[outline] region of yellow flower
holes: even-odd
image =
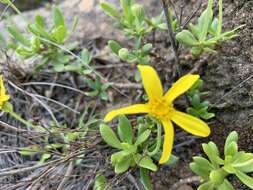
[[[199,119],[190,115],[184,113],[176,110],[173,105],[173,102],[176,98],[184,93],[191,88],[192,85],[199,79],[199,75],[194,75],[188,74],[182,77],[164,94],[161,82],[155,70],[150,66],[138,66],[140,71],[144,88],[149,98],[149,102],[144,104],[138,104],[112,111],[108,113],[105,117],[105,122],[109,122],[111,120],[116,116],[126,114],[132,114],[147,113],[159,120],[163,125],[165,136],[164,134],[163,152],[159,162],[161,164],[166,162],[170,157],[173,145],[174,137],[174,129],[172,123],[172,121],[186,131],[192,134],[203,137],[207,137],[210,133],[210,129],[206,123]]]
[[[10,98],[9,95],[6,95],[5,87],[4,84],[3,77],[4,76],[0,75],[0,108],[1,110],[5,102],[7,102],[9,99]]]

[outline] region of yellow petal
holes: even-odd
[[[4,84],[3,77],[4,76],[0,75],[0,97],[5,95],[6,91],[5,93],[5,88]]]
[[[206,123],[199,119],[188,114],[181,112],[175,110],[172,115],[171,118],[171,120],[186,131],[194,135],[198,136],[205,137],[209,136],[210,132],[210,129]]]
[[[168,161],[170,157],[172,150],[174,138],[174,129],[172,124],[171,121],[167,120],[166,120],[162,121],[162,122],[164,129],[164,133],[165,133],[164,137],[163,150],[162,155],[159,161],[160,164],[162,164]]]
[[[163,90],[161,82],[157,73],[153,68],[154,67],[148,66],[138,65],[138,68],[140,72],[144,88],[150,100],[155,99],[159,99],[161,98],[163,94]]]
[[[10,98],[10,96],[8,95],[2,95],[4,96],[0,96],[0,102],[4,102],[9,100]]]
[[[194,83],[199,79],[199,75],[196,75],[188,74],[182,77],[174,83],[172,87],[169,89],[165,95],[166,99],[170,102],[173,102],[176,98],[184,93],[191,88]]]
[[[149,106],[145,104],[135,104],[137,105],[133,105],[128,107],[122,108],[116,110],[110,111],[112,112],[107,113],[104,119],[105,122],[109,122],[110,121],[115,117],[119,115],[130,114],[131,114],[148,113],[149,111]]]

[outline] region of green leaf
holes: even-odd
[[[143,6],[138,4],[136,4],[132,6],[131,9],[132,12],[135,17],[135,19],[139,20],[138,21],[138,24],[141,24],[144,20],[145,16],[145,12]]]
[[[54,64],[53,67],[56,72],[63,72],[65,67],[64,64],[60,63],[62,62],[58,62]]]
[[[122,173],[128,170],[131,164],[131,162],[132,160],[127,158],[125,159],[124,159],[121,161],[115,164],[115,173],[118,174]]]
[[[223,185],[222,183],[219,187],[218,185],[218,190],[234,190],[234,189],[231,183],[226,179],[225,179],[223,183]]]
[[[197,56],[203,52],[203,48],[199,47],[195,47],[191,48],[191,53],[195,56]]]
[[[223,167],[223,168],[227,173],[231,174],[235,174],[236,170],[231,164],[225,164]]]
[[[125,143],[121,143],[122,146],[124,151],[129,154],[135,154],[137,151],[137,146],[131,144]]]
[[[187,109],[187,113],[188,113],[193,116],[198,117],[200,117],[201,116],[199,112],[197,112],[199,111],[191,107],[188,107]]]
[[[214,168],[210,162],[206,159],[205,158],[196,156],[197,157],[193,157],[194,162],[200,167],[205,169],[206,170],[210,171],[214,169]]]
[[[211,48],[207,47],[203,48],[203,50],[204,52],[213,54],[217,53],[217,51]],[[214,42],[215,45],[217,42]],[[208,46],[210,46],[209,44]]]
[[[179,157],[175,156],[176,155],[171,154],[169,160],[163,164],[170,167],[171,167],[176,165],[178,162],[179,161]],[[155,160],[159,161],[161,157],[162,153],[162,151],[159,151],[158,153],[153,156],[152,156]]]
[[[231,165],[236,169],[242,171],[240,172],[248,173],[253,172],[253,154],[251,153],[246,153],[242,151],[239,152],[234,156],[232,162],[231,160]]]
[[[107,4],[109,3],[104,2],[103,1],[100,5],[103,10],[104,10],[107,15],[113,18],[120,18],[121,16],[119,12],[118,12],[114,6]]]
[[[240,181],[250,188],[253,189],[253,178],[238,170],[237,169],[235,174],[240,180]]]
[[[54,144],[49,144],[45,146],[45,148],[46,150],[55,149],[61,148],[65,145],[63,144],[56,143]]]
[[[35,20],[36,24],[40,25],[43,29],[45,26],[45,22],[44,17],[43,17],[40,15],[36,15]]]
[[[225,178],[227,174],[223,169],[218,169],[216,170],[212,170],[210,174],[210,181],[212,181],[216,186],[219,185],[223,184]]]
[[[51,158],[51,154],[48,154],[46,153],[42,155],[38,163],[38,164],[42,164],[47,160],[50,158]]]
[[[115,153],[111,155],[111,163],[114,165],[119,162],[120,162],[129,155],[129,152],[128,152],[124,150],[122,151],[120,151]]]
[[[20,149],[18,152],[23,156],[33,156],[39,153],[40,151],[39,147],[35,145],[33,146],[32,146],[21,148]]]
[[[127,22],[131,23],[132,19],[132,18],[133,17],[131,12],[132,2],[133,4],[132,0],[120,0],[124,15],[127,21]]]
[[[17,54],[26,58],[29,58],[33,56],[36,52],[35,52],[32,50],[22,47],[18,47],[16,50],[16,52]]]
[[[150,53],[151,49],[152,51],[153,45],[150,43],[148,43],[144,45],[142,49],[143,53],[146,54]]]
[[[150,179],[149,172],[148,170],[144,168],[140,168],[140,180],[145,189],[146,190],[153,190],[152,184]]]
[[[179,159],[180,158],[176,156],[172,154],[171,153],[169,160],[165,163],[163,164],[169,166],[174,166],[178,163]]]
[[[65,23],[64,18],[61,11],[58,7],[53,7],[53,15],[54,23],[56,27],[63,26],[65,27]]]
[[[106,93],[108,92],[103,92],[105,91],[101,92],[99,96],[102,100],[107,101],[109,98],[108,94]]]
[[[21,43],[21,44],[25,46],[30,47],[30,45],[31,45],[29,40],[23,36],[21,32],[18,31],[16,27],[12,26],[8,26],[7,28],[9,32],[15,39],[16,40]]]
[[[39,25],[35,23],[36,24],[29,24],[28,27],[29,31],[33,33],[34,35],[43,37],[49,40],[52,40],[51,35],[47,32]]]
[[[210,32],[213,36],[217,36],[218,32],[218,19],[216,18],[214,18],[211,25],[209,29],[209,34]]]
[[[145,168],[153,171],[157,171],[157,166],[154,164],[152,159],[148,156],[143,156],[140,154],[136,154],[135,156],[134,154],[134,159],[137,165],[143,168]]]
[[[127,61],[129,56],[129,52],[127,48],[122,48],[118,51],[118,55],[121,60],[126,61]]]
[[[40,39],[36,38],[38,37],[32,36],[31,41],[32,51],[37,52],[39,51],[41,46],[41,42]]]
[[[199,108],[201,106],[201,102],[199,94],[194,94],[192,98],[191,102],[194,107]]]
[[[0,0],[1,3],[6,4],[10,4],[12,2],[9,0]]]
[[[198,25],[194,25],[190,23],[189,26],[190,29],[193,35],[198,39],[200,38],[200,27],[199,29]]]
[[[72,142],[76,141],[79,136],[80,133],[78,132],[69,132],[66,134],[66,138],[68,142]]]
[[[118,130],[118,134],[120,138],[123,142],[128,142],[126,143],[132,144],[132,128],[131,124],[127,118],[128,117],[121,115],[123,116],[119,116],[119,123],[117,128]]]
[[[108,45],[114,54],[118,55],[120,49],[122,48],[120,44],[115,41],[111,40],[108,42]]]
[[[205,168],[200,167],[199,165],[193,162],[194,163],[190,163],[190,169],[196,174],[201,177],[205,180],[209,179],[209,174],[210,172]]]
[[[228,144],[224,150],[225,152],[224,151],[225,156],[229,156],[227,155],[234,156],[238,151],[238,147],[237,142],[230,142],[232,143]]]
[[[66,65],[64,68],[65,71],[70,71],[77,72],[81,70],[81,69],[80,65],[74,64],[70,64],[72,65]]]
[[[205,153],[208,157],[211,162],[214,166],[218,166],[222,160],[220,160],[219,156],[219,152],[217,147],[212,141],[207,144],[204,143],[203,145],[202,143],[202,147]]]
[[[83,62],[85,65],[89,65],[92,59],[92,56],[90,52],[85,48],[84,48],[81,53],[81,57],[83,61]]]
[[[144,142],[148,139],[151,133],[151,129],[150,131],[149,129],[145,131],[138,136],[136,142],[135,141],[135,146],[138,146]]]
[[[138,82],[141,80],[141,75],[139,70],[136,70],[134,76],[135,81]]]
[[[201,118],[205,119],[203,120],[208,120],[216,116],[215,115],[214,113],[204,113],[206,114],[201,114]]]
[[[65,39],[66,35],[66,31],[67,33],[65,26],[61,25],[59,27],[55,28],[54,29],[52,32],[51,37],[54,38],[57,43],[63,43]]]
[[[202,13],[199,19],[199,25],[198,27],[200,28],[200,32],[199,41],[201,41],[202,42],[206,40],[209,28],[213,19],[213,12],[212,10],[213,0],[209,0],[208,2],[208,6],[206,10]]]
[[[108,126],[104,124],[101,124],[100,127],[100,133],[105,142],[112,147],[119,149],[122,149],[122,147],[121,143],[112,129]]]
[[[214,186],[212,182],[207,182],[202,184],[198,187],[198,189],[196,190],[214,190]]]
[[[94,97],[98,95],[99,93],[99,91],[97,90],[96,90],[89,92],[85,92],[85,95],[90,97]]]
[[[194,36],[191,32],[187,30],[182,30],[184,31],[179,32],[176,36],[177,41],[181,43],[191,47],[197,45],[198,43],[198,42]]]
[[[13,112],[13,105],[9,102],[5,102],[2,106],[2,108],[1,108],[4,112],[9,113]]]
[[[105,176],[103,175],[97,175],[95,179],[95,184],[94,182],[93,190],[104,190],[106,186],[107,182],[107,180]]]
[[[225,143],[224,150],[224,154],[227,155],[226,153],[228,150],[228,146],[233,142],[235,142],[235,144],[238,140],[238,133],[235,131],[234,131],[230,133],[227,138]]]

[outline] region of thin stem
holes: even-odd
[[[177,46],[174,33],[173,31],[172,24],[168,16],[169,15],[168,8],[168,1],[166,0],[162,0],[163,9],[165,17],[168,30],[169,40],[170,40],[173,51],[173,53],[174,55],[177,68],[177,72],[180,78],[181,74],[181,72],[179,64],[180,64],[180,63],[177,50],[178,49]]]
[[[13,111],[9,111],[8,113],[17,120],[24,124],[25,125],[29,127],[31,127],[35,129],[36,129],[36,125],[35,127],[31,122],[28,122],[28,121],[24,119],[19,115]]]
[[[223,7],[222,8],[223,4],[222,6],[222,0],[219,0],[219,14],[218,29],[218,35],[219,37],[222,31],[222,25],[223,13],[223,9],[222,11]]]
[[[22,15],[22,14],[14,4],[10,1],[9,3],[11,7],[17,14]]]
[[[184,25],[183,23],[181,27],[182,29],[186,28],[186,27],[193,18],[197,13],[200,9],[202,5],[202,1],[204,0],[201,0],[196,10],[188,17],[187,18],[185,22],[184,21]]]
[[[157,136],[156,145],[155,149],[151,152],[146,153],[150,156],[153,156],[158,153],[159,149],[160,150],[162,138],[161,140],[161,125],[159,124],[157,124]]]
[[[7,4],[19,15],[26,21],[27,21],[27,20],[19,10],[14,4],[11,0],[6,0],[8,1]]]

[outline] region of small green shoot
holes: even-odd
[[[88,87],[92,89],[92,91],[86,92],[85,91],[85,95],[92,97],[96,97],[98,96],[101,100],[108,101],[109,99],[109,98],[108,94],[106,90],[111,86],[111,83],[103,83],[100,77],[98,76],[96,76],[95,80],[87,79],[86,78],[86,82],[88,86]]]
[[[215,117],[215,115],[214,113],[210,113],[208,109],[209,109],[209,104],[211,104],[207,101],[202,101],[202,97],[208,94],[206,93],[208,92],[201,92],[201,91],[203,87],[203,80],[199,79],[188,92],[187,94],[189,98],[191,105],[192,106],[187,108],[187,113],[188,113],[196,117],[201,118],[205,120],[211,119],[211,118]]]
[[[176,35],[176,38],[178,42],[183,44],[191,48],[191,53],[196,56],[200,55],[204,52],[213,53],[215,53],[215,46],[220,43],[231,39],[237,36],[237,32],[242,26],[237,27],[234,29],[230,31],[224,32],[222,32],[222,25],[223,27],[222,19],[223,15],[222,10],[222,0],[219,0],[219,14],[218,18],[214,18],[213,13],[213,0],[209,0],[208,2],[208,6],[198,19],[198,24],[194,25],[190,23],[189,26],[189,30],[183,30]]]
[[[39,15],[36,16],[34,22],[28,25],[27,29],[31,37],[28,37],[21,32],[13,25],[8,26],[8,30],[11,36],[15,39],[16,43],[10,44],[9,46],[15,49],[16,53],[20,56],[26,59],[33,57],[40,56],[40,63],[36,66],[35,71],[37,72],[47,65],[51,63],[52,67],[55,72],[61,72],[65,71],[65,68],[73,58],[69,55],[68,55],[60,48],[57,46],[63,46],[69,51],[70,51],[77,47],[77,43],[74,42],[66,45],[66,42],[70,36],[74,31],[68,29],[65,23],[65,20],[59,8],[54,7],[52,12],[53,18],[53,24],[51,27],[47,27],[45,22],[45,18]],[[73,30],[77,23],[77,19],[74,19],[73,24]]]

